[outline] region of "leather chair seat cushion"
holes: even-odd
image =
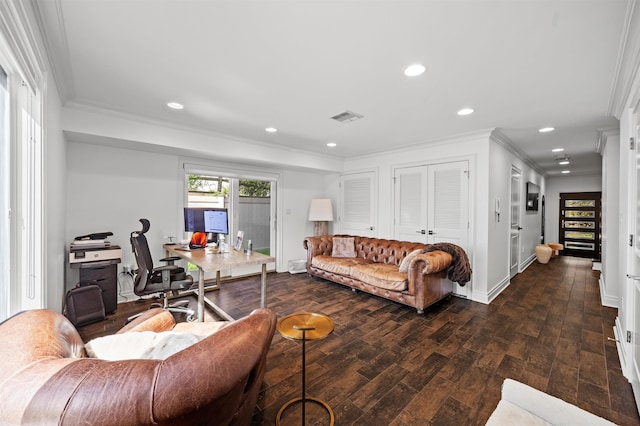
[[[408,274],[399,272],[398,266],[394,264],[373,263],[365,265],[354,265],[351,269],[351,277],[380,288],[395,291],[403,291],[407,290],[408,284]]]
[[[351,268],[356,265],[369,265],[373,262],[360,258],[340,258],[324,255],[320,255],[318,256],[314,256],[311,263],[315,267],[330,272],[342,275],[349,276],[351,275]]]

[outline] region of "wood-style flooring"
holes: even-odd
[[[355,293],[343,286],[309,277],[305,274],[271,273],[268,277],[267,304],[280,317],[299,311],[317,312],[331,316],[336,330],[324,340],[309,341],[306,346],[306,373],[307,395],[322,399],[333,408],[337,425],[484,425],[500,399],[501,385],[505,378],[513,378],[621,425],[639,425],[640,421],[630,385],[622,374],[613,337],[613,328],[617,310],[601,306],[598,282],[599,272],[593,271],[591,260],[571,257],[558,257],[543,265],[534,263],[512,280],[511,285],[489,305],[452,297],[426,310],[425,315],[418,315],[414,309],[363,293]],[[265,380],[253,421],[253,425],[274,425],[279,407],[301,393],[301,343],[284,339],[276,332],[270,351]],[[243,316],[260,305],[259,276],[221,284],[223,289],[206,294],[235,318]],[[148,302],[120,304],[117,313],[102,322],[84,327],[79,331],[85,340],[116,331],[130,313],[144,309]],[[308,404],[306,410],[307,424],[328,424],[329,416],[315,404]],[[283,425],[300,424],[300,406],[294,406],[283,414]],[[216,319],[208,312],[207,320]]]

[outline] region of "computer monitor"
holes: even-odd
[[[184,210],[184,214],[185,232],[203,232],[209,234],[213,234],[214,238],[217,238],[217,234],[229,234],[228,221],[228,212],[226,208],[202,208],[186,207]]]

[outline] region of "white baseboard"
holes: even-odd
[[[610,307],[618,309],[620,301],[619,297],[613,296],[608,295],[606,291],[606,287],[603,274],[600,274],[599,281],[600,292],[601,298],[601,303],[603,306]]]

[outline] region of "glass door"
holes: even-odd
[[[601,247],[600,223],[601,207],[601,192],[583,192],[579,193],[560,193],[560,230],[559,234],[560,242],[563,246],[563,254],[565,255],[588,258],[599,260]]]

